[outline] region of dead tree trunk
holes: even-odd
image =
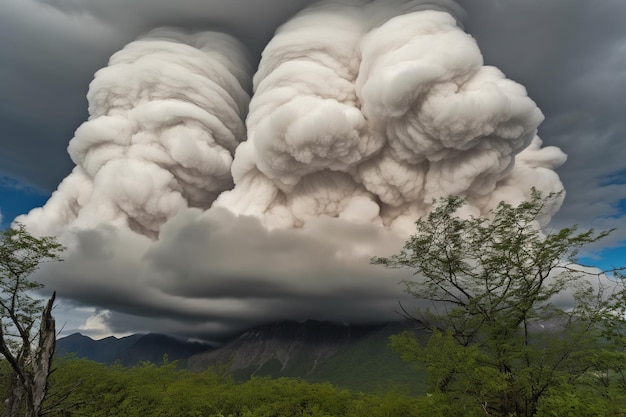
[[[36,348],[32,349],[27,345],[22,351],[26,355],[14,355],[4,342],[0,344],[0,352],[10,363],[13,371],[11,397],[5,401],[2,415],[9,417],[40,417],[42,413],[42,407],[47,393],[49,376],[56,345],[55,321],[52,315],[52,309],[56,294],[53,293],[42,313]]]
[[[53,293],[42,313],[37,350],[36,348],[33,363],[32,397],[33,401],[32,406],[34,414],[32,415],[37,417],[41,414],[43,402],[47,393],[48,385],[48,379],[51,372],[51,367],[56,345],[56,340],[55,321],[52,315],[52,309],[55,299],[56,293]]]
[[[17,374],[13,373],[11,377],[11,396],[5,400],[4,405],[2,416],[6,416],[10,417],[15,416],[19,416],[22,406],[24,397],[25,397],[24,393],[23,384],[20,383],[19,378]]]

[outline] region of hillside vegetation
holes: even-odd
[[[110,366],[83,359],[57,360],[57,369],[51,376],[49,397],[47,401],[47,415],[54,417],[67,416],[137,417],[166,416],[248,417],[341,416],[381,416],[436,416],[426,397],[417,398],[392,391],[378,394],[365,394],[338,388],[329,383],[310,383],[301,379],[284,377],[276,379],[255,377],[243,383],[238,383],[222,368],[214,368],[198,373],[178,368],[175,362],[158,366],[150,363],[130,368],[119,365]]]

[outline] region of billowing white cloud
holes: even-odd
[[[543,116],[522,86],[506,78],[498,69],[484,65],[476,41],[460,29],[452,13],[436,10],[423,10],[423,2],[404,2],[403,14],[389,17],[390,2],[343,2],[324,2],[305,10],[281,27],[265,50],[254,79],[254,92],[247,121],[249,139],[238,148],[232,171],[236,188],[220,195],[216,204],[241,213],[262,217],[269,226],[299,227],[320,214],[379,224],[402,230],[427,211],[433,199],[456,193],[467,197],[475,214],[484,214],[501,200],[518,202],[528,197],[532,185],[548,193],[563,188],[553,170],[566,159],[557,148],[543,149],[536,133]]]
[[[69,249],[62,264],[45,266],[40,279],[63,296],[111,311],[97,317],[115,331],[137,330],[133,326],[169,326],[187,334],[218,335],[257,323],[285,318],[351,321],[385,321],[394,317],[397,300],[406,299],[398,282],[411,271],[388,271],[368,265],[369,257],[397,251],[419,217],[428,212],[434,198],[453,194],[467,197],[469,214],[484,215],[501,200],[516,203],[529,197],[531,186],[548,193],[563,188],[555,170],[566,158],[557,147],[545,147],[536,134],[543,115],[522,86],[508,79],[496,67],[486,66],[475,40],[457,25],[458,7],[450,1],[320,1],[283,24],[266,47],[254,78],[249,71],[243,46],[232,37],[214,32],[190,34],[161,28],[125,47],[96,75],[88,94],[90,119],[79,128],[68,149],[77,168],[62,182],[47,204],[18,219],[36,233],[59,234]],[[559,208],[556,201],[545,221]],[[252,100],[246,92],[252,83]],[[138,323],[128,317],[146,318]]]
[[[159,29],[130,44],[111,57],[108,66],[96,73],[88,94],[90,119],[77,129],[75,136],[69,143],[68,151],[76,166],[43,208],[34,210],[25,220],[32,229],[40,233],[58,233],[59,229],[72,225],[86,229],[101,223],[121,224],[142,234],[156,236],[161,225],[179,210],[188,207],[208,208],[218,194],[232,186],[230,168],[235,148],[245,137],[244,119],[250,99],[246,91],[250,76],[244,46],[228,35],[212,32],[189,34],[175,30]]]

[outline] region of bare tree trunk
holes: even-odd
[[[15,363],[19,370],[19,375],[16,369],[13,373],[11,397],[6,400],[4,405],[3,416],[12,417],[40,417],[42,413],[42,405],[47,393],[49,375],[56,345],[55,321],[51,313],[56,294],[54,292],[42,313],[37,348],[29,351],[28,355]]]
[[[43,402],[47,393],[48,385],[48,378],[51,372],[51,367],[56,345],[56,339],[55,322],[51,312],[57,293],[53,293],[46,306],[42,314],[38,343],[38,347],[35,351],[33,366],[32,397],[33,417],[37,417],[41,414]]]
[[[2,417],[10,417],[19,416],[20,410],[21,410],[24,397],[24,390],[22,385],[17,374],[13,373],[11,380],[11,396],[5,400],[3,410]]]

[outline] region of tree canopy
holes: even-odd
[[[47,390],[47,383],[55,345],[55,324],[51,312],[55,297],[54,293],[45,305],[42,301],[33,297],[33,290],[42,289],[42,285],[29,278],[39,267],[42,262],[58,260],[63,247],[52,237],[36,237],[27,232],[22,224],[15,228],[9,228],[0,233],[0,353],[10,365],[11,392],[5,403],[4,412],[11,416],[39,416],[42,412],[42,406]]]
[[[392,268],[411,268],[415,278],[405,281],[406,291],[430,306],[407,314],[417,322],[432,331],[428,340],[417,340],[413,334],[407,333],[392,338],[392,346],[407,359],[427,367],[431,394],[440,396],[454,407],[448,415],[529,416],[539,415],[555,405],[556,393],[581,396],[592,386],[603,403],[584,401],[577,396],[579,408],[572,415],[605,415],[612,406],[626,413],[624,336],[626,327],[624,312],[625,293],[621,274],[616,269],[611,280],[602,272],[579,264],[576,259],[581,249],[607,236],[609,232],[579,231],[574,226],[558,230],[541,230],[539,220],[557,193],[544,196],[534,190],[532,199],[516,206],[501,202],[488,218],[460,217],[457,213],[465,200],[454,196],[436,202],[431,213],[416,222],[416,232],[396,256],[372,258],[373,263]],[[598,414],[598,406],[607,412]]]

